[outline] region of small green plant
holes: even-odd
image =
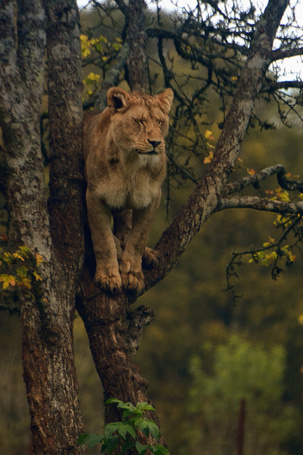
[[[105,404],[116,404],[122,411],[122,420],[117,422],[110,423],[104,426],[103,435],[90,435],[84,434],[80,435],[78,442],[82,445],[87,444],[90,449],[94,448],[97,444],[101,444],[101,454],[111,454],[118,448],[120,454],[127,454],[131,451],[139,455],[143,455],[147,453],[158,455],[169,455],[169,451],[162,445],[158,443],[155,444],[141,444],[138,440],[138,432],[142,432],[145,437],[152,437],[157,443],[160,437],[160,431],[156,424],[152,420],[148,419],[144,416],[147,411],[154,411],[154,408],[146,402],[139,403],[135,406],[130,403],[126,403],[116,399],[108,399]]]

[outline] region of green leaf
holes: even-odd
[[[106,440],[104,440],[101,449],[101,453],[108,452],[112,453],[118,446],[119,440],[119,436],[114,436],[110,438],[112,439]]]
[[[138,402],[137,404],[137,408],[143,411],[155,411],[154,407],[149,404],[146,402]]]
[[[16,269],[17,276],[23,278],[28,276],[28,273],[29,269],[25,266],[21,266]]]
[[[103,442],[102,441],[104,440],[104,436],[96,434],[92,435],[82,434],[84,435],[80,435],[78,439],[78,443],[82,445],[87,444],[88,444],[89,448],[92,449],[98,444]]]
[[[131,403],[127,402],[129,403],[120,402],[118,405],[119,408],[124,409],[125,409],[132,412],[135,411],[135,408]]]
[[[78,444],[82,445],[86,443],[85,442],[87,438],[90,435],[86,434],[81,434],[78,438]]]
[[[135,442],[133,440],[129,440],[124,442],[122,447],[121,448],[121,452],[119,453],[124,454],[128,454],[130,449],[133,449],[135,446]]]
[[[121,400],[119,400],[114,398],[110,398],[106,400],[105,403],[106,404],[116,404],[121,403]]]
[[[136,428],[142,431],[143,430],[141,429],[146,427],[145,419],[143,418],[137,418],[134,422],[133,424],[135,428]]]
[[[149,420],[148,420],[146,421],[147,425],[146,430],[153,438],[157,440],[159,439],[160,433],[159,429],[156,424],[153,421]]]
[[[124,423],[123,425],[119,426],[118,431],[119,435],[125,439],[126,439],[127,434],[130,434],[131,437],[135,439],[136,439],[136,432],[132,425],[126,424]]]
[[[30,248],[26,246],[20,246],[19,249],[23,256],[23,257],[27,257],[32,254],[32,252],[31,248]]]
[[[104,435],[106,439],[110,439],[115,432],[116,432],[121,425],[121,422],[114,422],[107,424],[104,428]]]
[[[154,453],[156,455],[170,455],[170,453],[168,449],[163,446],[159,444],[155,445],[157,446],[152,447],[152,453]]]
[[[143,434],[147,436],[151,435],[154,439],[158,440],[159,438],[160,432],[157,426],[153,421],[147,419],[141,418],[143,419],[138,419],[134,422],[134,426],[144,433]]]
[[[149,445],[143,445],[139,442],[137,441],[135,445],[137,451],[139,455],[144,455],[146,452],[150,447]]]

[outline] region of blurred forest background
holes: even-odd
[[[272,263],[270,259],[261,264],[250,260],[251,256],[243,256],[241,266],[235,266],[238,276],[231,277],[233,288],[227,292],[226,270],[234,252],[248,251],[280,236],[275,225],[276,216],[250,210],[237,209],[215,214],[193,241],[172,274],[136,302],[153,308],[157,316],[145,333],[136,358],[142,374],[150,381],[150,394],[158,411],[163,431],[173,455],[200,455],[200,446],[207,455],[236,455],[238,423],[241,407],[245,403],[244,455],[297,455],[303,452],[303,305],[302,290],[303,258],[299,248],[291,250],[297,259],[287,263],[276,280],[271,279]],[[155,243],[164,229],[177,213],[203,172],[204,166],[219,135],[224,114],[217,95],[213,90],[200,106],[199,119],[205,141],[204,154],[189,157],[186,153],[186,141],[191,138],[191,130],[184,120],[184,130],[179,129],[177,138],[173,134],[169,137],[170,163],[168,178],[163,190],[162,203],[150,237],[150,246]],[[21,333],[18,315],[2,312],[0,320],[0,452],[6,455],[25,454],[30,444],[29,418],[21,367]],[[287,117],[288,127],[283,124],[273,101],[258,99],[255,124],[251,127],[242,146],[241,159],[238,163],[237,178],[272,164],[281,163],[293,174],[303,177],[302,140],[302,123],[296,115]],[[94,65],[96,58],[89,49],[88,40],[95,39],[95,52],[99,44],[99,57],[105,64],[121,46],[123,29],[118,11],[114,16],[114,22],[99,26],[99,11],[82,11],[84,69],[84,104],[88,109],[104,75],[101,68]],[[80,317],[75,318],[75,348],[82,409],[88,433],[100,432],[100,415],[103,411],[102,391],[91,356],[85,331]],[[172,46],[165,49],[173,66],[176,79],[185,92],[195,90],[194,67],[186,67]],[[155,45],[151,39],[148,48],[151,88],[154,93],[163,89],[164,83],[158,71],[159,62]],[[5,233],[7,218],[4,199],[0,199],[2,220],[1,233]],[[276,193],[277,185],[273,179],[272,186],[254,190],[258,194],[266,189]],[[173,13],[162,13],[162,21],[174,20]],[[266,125],[257,121],[260,116],[267,121]],[[127,89],[127,83],[122,81],[121,86]]]

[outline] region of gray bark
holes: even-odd
[[[79,21],[77,7],[74,1],[45,2],[45,8],[40,0],[19,0],[17,6],[18,16],[15,28],[14,1],[2,2],[0,8],[0,119],[5,147],[5,156],[9,174],[7,193],[13,224],[12,236],[15,243],[33,247],[33,254],[41,254],[44,260],[39,270],[43,284],[33,291],[31,298],[25,296],[21,311],[23,330],[23,368],[31,417],[32,451],[38,455],[47,454],[86,453],[86,449],[78,447],[77,436],[84,431],[77,394],[77,384],[74,363],[72,331],[75,287],[77,275],[83,252],[80,215],[82,182],[81,155],[81,124],[82,120],[79,36]],[[41,103],[44,89],[45,46],[48,34],[48,61],[50,94],[50,129],[52,137],[51,154],[52,160],[51,209],[49,217],[44,176],[44,165],[41,149],[40,124]],[[68,224],[63,222],[66,217],[70,217]]]

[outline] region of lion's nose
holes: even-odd
[[[161,141],[157,141],[149,140],[148,138],[148,142],[153,146],[154,149],[158,148],[156,147],[161,144]]]

